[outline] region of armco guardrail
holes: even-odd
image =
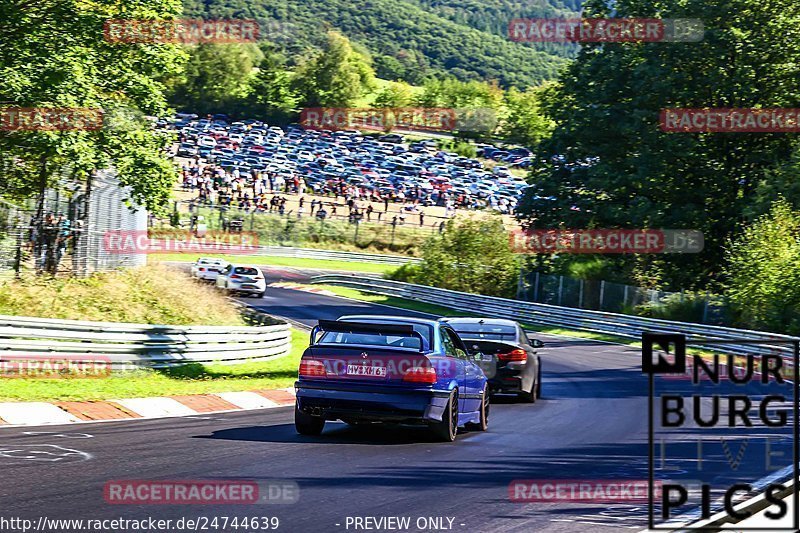
[[[263,360],[288,354],[290,349],[291,331],[289,324],[281,323],[275,325],[249,326],[177,326],[65,320],[0,315],[0,363],[27,360],[47,362],[68,360],[72,363],[104,361],[111,364],[112,369],[143,367],[157,368],[193,363],[209,363],[230,364]]]
[[[409,263],[415,263],[421,260],[416,258],[394,255],[378,254],[355,252],[339,251],[315,249],[273,246],[263,246],[253,255],[262,256],[270,256],[328,260],[379,263],[399,266]]]
[[[636,339],[640,338],[643,331],[658,333],[682,333],[688,335],[688,342],[719,341],[748,339],[752,341],[764,341],[713,346],[716,351],[741,355],[752,354],[774,354],[789,358],[793,355],[792,343],[800,340],[794,337],[749,330],[662,320],[605,312],[572,308],[478,295],[432,287],[387,280],[336,274],[313,277],[312,282],[344,286],[379,294],[436,304],[468,313],[516,320],[521,322],[566,328]],[[706,345],[707,350],[713,347]]]

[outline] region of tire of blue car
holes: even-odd
[[[450,397],[442,415],[442,421],[431,424],[431,429],[440,441],[451,442],[455,440],[457,432],[458,402],[458,393],[455,389]]]

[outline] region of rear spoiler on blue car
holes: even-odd
[[[417,337],[420,341],[420,351],[424,351],[425,347],[425,341],[421,334],[411,325],[403,324],[385,324],[347,321],[325,320],[319,320],[318,325],[313,328],[310,336],[312,345],[316,343],[317,334],[321,331],[328,332],[335,332],[363,334],[373,334],[394,335],[410,337]]]

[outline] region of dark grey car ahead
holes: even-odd
[[[494,372],[487,372],[490,386],[495,393],[515,393],[524,401],[532,403],[541,396],[541,362],[535,349],[545,345],[537,339],[530,340],[526,333],[517,322],[504,319],[448,317],[440,319],[453,327],[472,353],[478,352],[494,356],[496,367]]]

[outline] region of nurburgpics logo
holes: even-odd
[[[704,530],[718,521],[739,522],[760,511],[771,522],[769,531],[797,531],[799,521],[796,491],[791,497],[795,502],[791,515],[786,497],[790,480],[797,478],[798,394],[797,376],[800,342],[787,337],[744,339],[694,337],[679,333],[646,333],[642,333],[642,372],[648,376],[649,490],[648,522],[650,530]],[[759,497],[757,505],[743,504]],[[773,349],[781,342],[785,347],[780,350]],[[688,344],[697,350],[688,354]]]

